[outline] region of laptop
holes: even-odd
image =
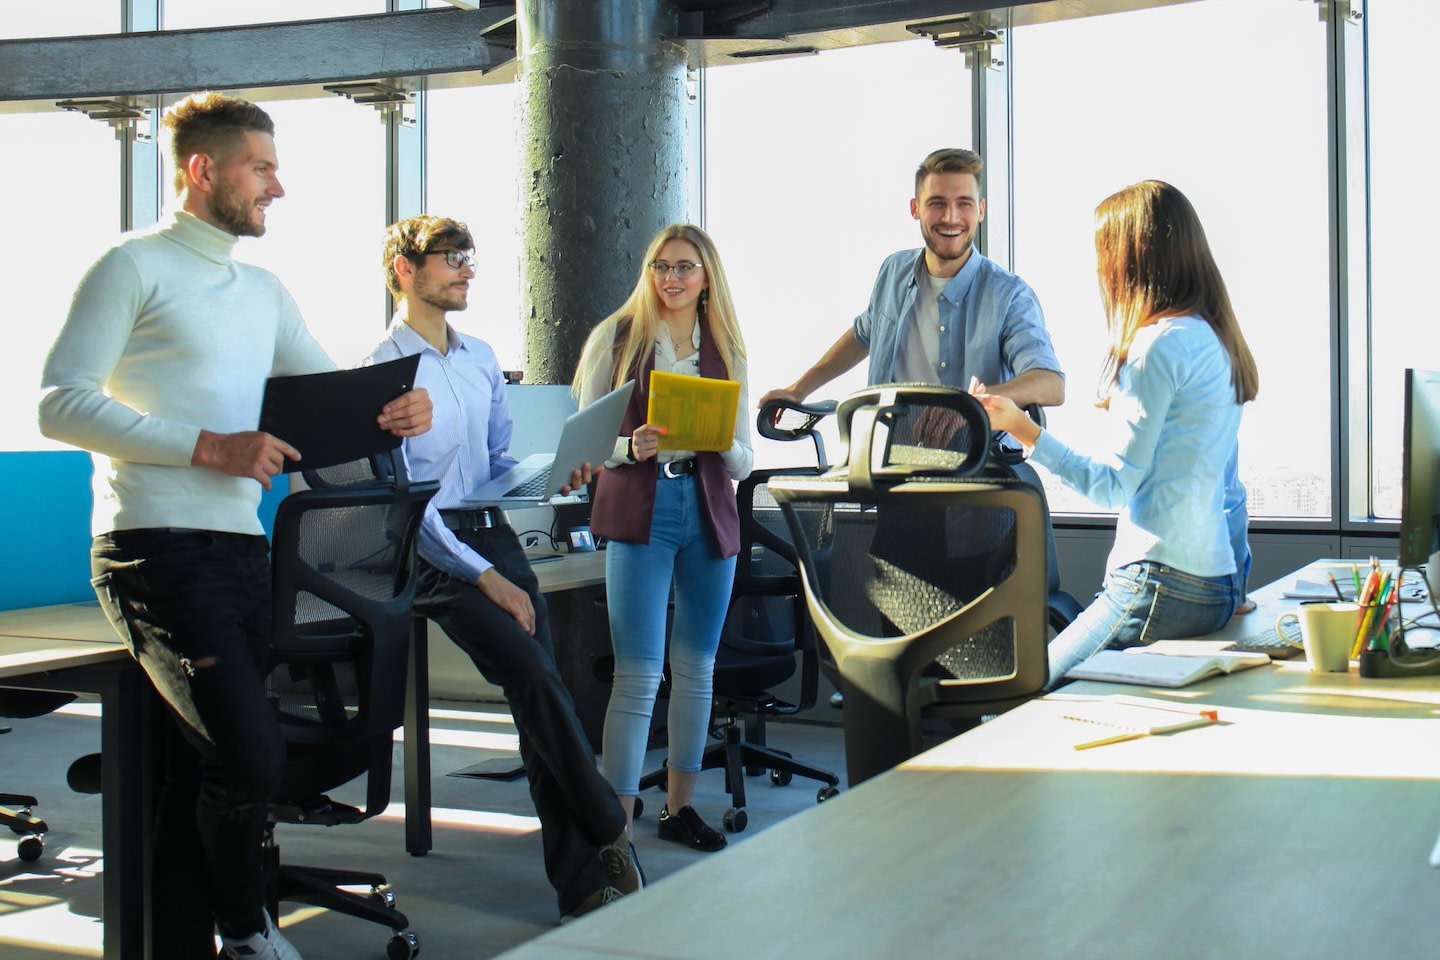
[[[566,418],[554,453],[533,454],[475,489],[462,501],[465,506],[498,505],[524,506],[546,503],[570,481],[572,472],[584,463],[598,465],[613,456],[615,443],[634,384],[632,379]]]

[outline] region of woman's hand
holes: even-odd
[[[642,462],[656,456],[660,438],[666,434],[666,428],[652,424],[644,424],[637,428],[632,435],[632,440],[631,454],[636,462]]]
[[[1008,433],[1025,446],[1032,447],[1040,434],[1040,427],[1009,398],[989,393],[984,383],[972,377],[969,392],[981,403],[989,417],[992,431],[1002,431]]]

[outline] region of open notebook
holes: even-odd
[[[631,379],[567,418],[553,453],[534,454],[472,491],[462,503],[466,506],[505,505],[531,505],[549,501],[570,481],[572,471],[584,464],[599,465],[612,456],[619,430],[634,383]]]

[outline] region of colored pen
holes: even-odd
[[[1352,563],[1352,573],[1357,599],[1359,597],[1361,590],[1361,580],[1357,564]]]
[[[1337,599],[1343,602],[1345,599],[1336,579],[1333,573],[1327,573],[1327,578],[1337,597]]]

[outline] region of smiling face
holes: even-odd
[[[911,213],[920,223],[926,250],[927,267],[932,276],[954,276],[968,259],[979,225],[984,220],[985,204],[980,195],[978,179],[973,173],[929,173],[921,184],[917,197],[911,200]]]
[[[273,200],[285,195],[278,177],[278,164],[273,136],[248,129],[224,159],[208,158],[207,171],[210,185],[199,210],[192,210],[198,217],[239,237],[247,236],[260,237],[266,232],[266,210]]]
[[[708,287],[708,281],[699,250],[695,245],[685,239],[673,238],[664,244],[652,262],[651,280],[661,311],[668,314],[694,316],[700,293]],[[674,269],[661,269],[661,267],[682,267],[689,264],[699,265],[683,277],[677,276]]]

